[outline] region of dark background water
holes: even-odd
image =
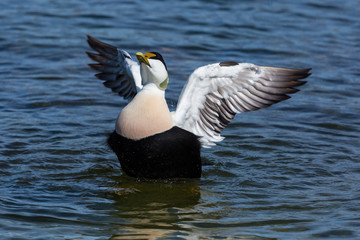
[[[0,238],[7,239],[158,239],[343,239],[360,239],[360,83],[360,1],[340,1],[208,1],[66,1],[36,0],[30,1],[6,0],[0,3]],[[188,76],[196,67],[226,60],[295,68],[313,68],[309,82],[289,100],[264,110],[238,115],[223,134],[227,138],[215,147],[202,151],[204,165],[202,179],[192,181],[141,182],[127,177],[122,173],[115,155],[106,147],[106,137],[113,129],[117,115],[126,102],[102,86],[88,67],[86,33],[127,50],[132,54],[138,51],[160,51],[163,55],[170,71],[170,83],[167,96],[171,109],[176,106],[178,96]]]

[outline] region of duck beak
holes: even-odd
[[[143,63],[148,66],[151,67],[149,61],[148,62],[149,55],[148,57],[146,52],[146,54],[140,53],[142,52],[138,52],[137,51],[136,56],[141,66],[141,63]]]

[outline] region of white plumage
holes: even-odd
[[[260,109],[289,98],[288,94],[299,91],[293,87],[301,86],[306,81],[297,81],[310,76],[309,69],[303,69],[299,70],[293,69],[259,66],[247,63],[223,62],[208,65],[198,68],[192,73],[179,98],[176,111],[172,113],[172,120],[174,125],[189,131],[200,137],[202,146],[209,147],[222,140],[221,132],[234,117],[238,113]],[[130,100],[137,94],[142,94],[141,74],[139,64],[131,59],[130,55],[124,51],[88,36],[89,45],[100,54],[88,53],[89,57],[100,63],[89,65],[102,73],[95,75],[100,79],[105,80],[104,85],[125,98]]]
[[[184,88],[179,100],[174,117],[175,124],[201,137],[202,146],[208,147],[224,139],[219,134],[233,118],[238,113],[260,109],[289,98],[286,94],[290,94],[299,91],[291,87],[299,86],[305,83],[297,80],[308,76],[309,69],[305,70],[296,70],[290,69],[258,66],[250,63],[243,63],[224,62],[204,66],[197,69],[193,72]]]

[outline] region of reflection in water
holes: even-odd
[[[164,181],[149,181],[145,182],[125,180],[115,187],[115,191],[113,195],[115,202],[114,208],[117,209],[113,214],[124,222],[119,225],[119,232],[113,235],[111,239],[157,239],[163,237],[168,237],[176,235],[188,236],[186,226],[181,226],[181,222],[196,219],[195,215],[200,214],[199,210],[195,210],[194,206],[199,203],[200,195],[199,180],[176,181],[172,182]]]
[[[118,180],[119,184],[113,188],[113,194],[109,197],[114,201],[113,206],[112,217],[118,220],[114,225],[116,225],[115,230],[110,239],[165,239],[177,237],[175,239],[211,239],[215,238],[228,239],[244,239],[258,240],[273,239],[254,235],[247,234],[243,235],[243,231],[253,225],[262,224],[257,222],[221,222],[209,220],[213,215],[205,210],[208,206],[214,204],[212,199],[217,197],[223,193],[219,192],[211,192],[201,188],[201,180],[184,180],[170,181],[166,180],[154,181],[138,181],[123,174]],[[228,237],[224,237],[222,233],[226,229],[228,229]],[[234,227],[239,231],[236,235],[234,231]],[[211,209],[215,210],[218,206],[212,206]],[[225,214],[220,210],[219,214]]]
[[[360,120],[359,96],[360,62],[359,33],[359,1],[196,1],[177,1],[175,8],[172,1],[122,1],[120,5],[112,1],[47,1],[34,0],[25,6],[22,1],[2,0],[0,4],[0,69],[1,88],[0,97],[0,239],[84,239],[89,240],[112,239],[261,239],[267,238],[292,239],[360,239],[360,141]],[[88,68],[86,34],[90,34],[129,51],[133,56],[138,51],[158,51],[164,54],[171,76],[167,97],[172,111],[189,74],[198,66],[219,61],[249,61],[263,65],[276,65],[280,67],[313,67],[313,76],[294,98],[271,108],[239,115],[224,131],[225,140],[212,149],[203,149],[204,170],[199,182],[138,182],[121,176],[119,164],[115,156],[106,146],[106,135],[113,129],[116,116],[126,103],[103,87]]]

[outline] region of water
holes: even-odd
[[[0,237],[4,239],[360,239],[360,233],[360,96],[360,21],[358,1],[283,1],[277,3],[270,1],[80,1],[6,0],[0,2],[0,184]],[[124,176],[115,155],[106,146],[106,137],[113,129],[117,115],[126,102],[102,86],[101,82],[95,79],[86,64],[90,62],[84,52],[90,50],[86,43],[86,33],[127,50],[132,54],[138,51],[158,51],[163,54],[170,72],[170,82],[167,97],[172,110],[176,105],[178,96],[188,76],[196,67],[215,62],[226,61],[250,62],[263,65],[304,68],[312,67],[313,74],[305,85],[291,99],[263,110],[239,115],[222,134],[227,138],[216,147],[202,150],[203,174],[201,180],[144,182]]]

